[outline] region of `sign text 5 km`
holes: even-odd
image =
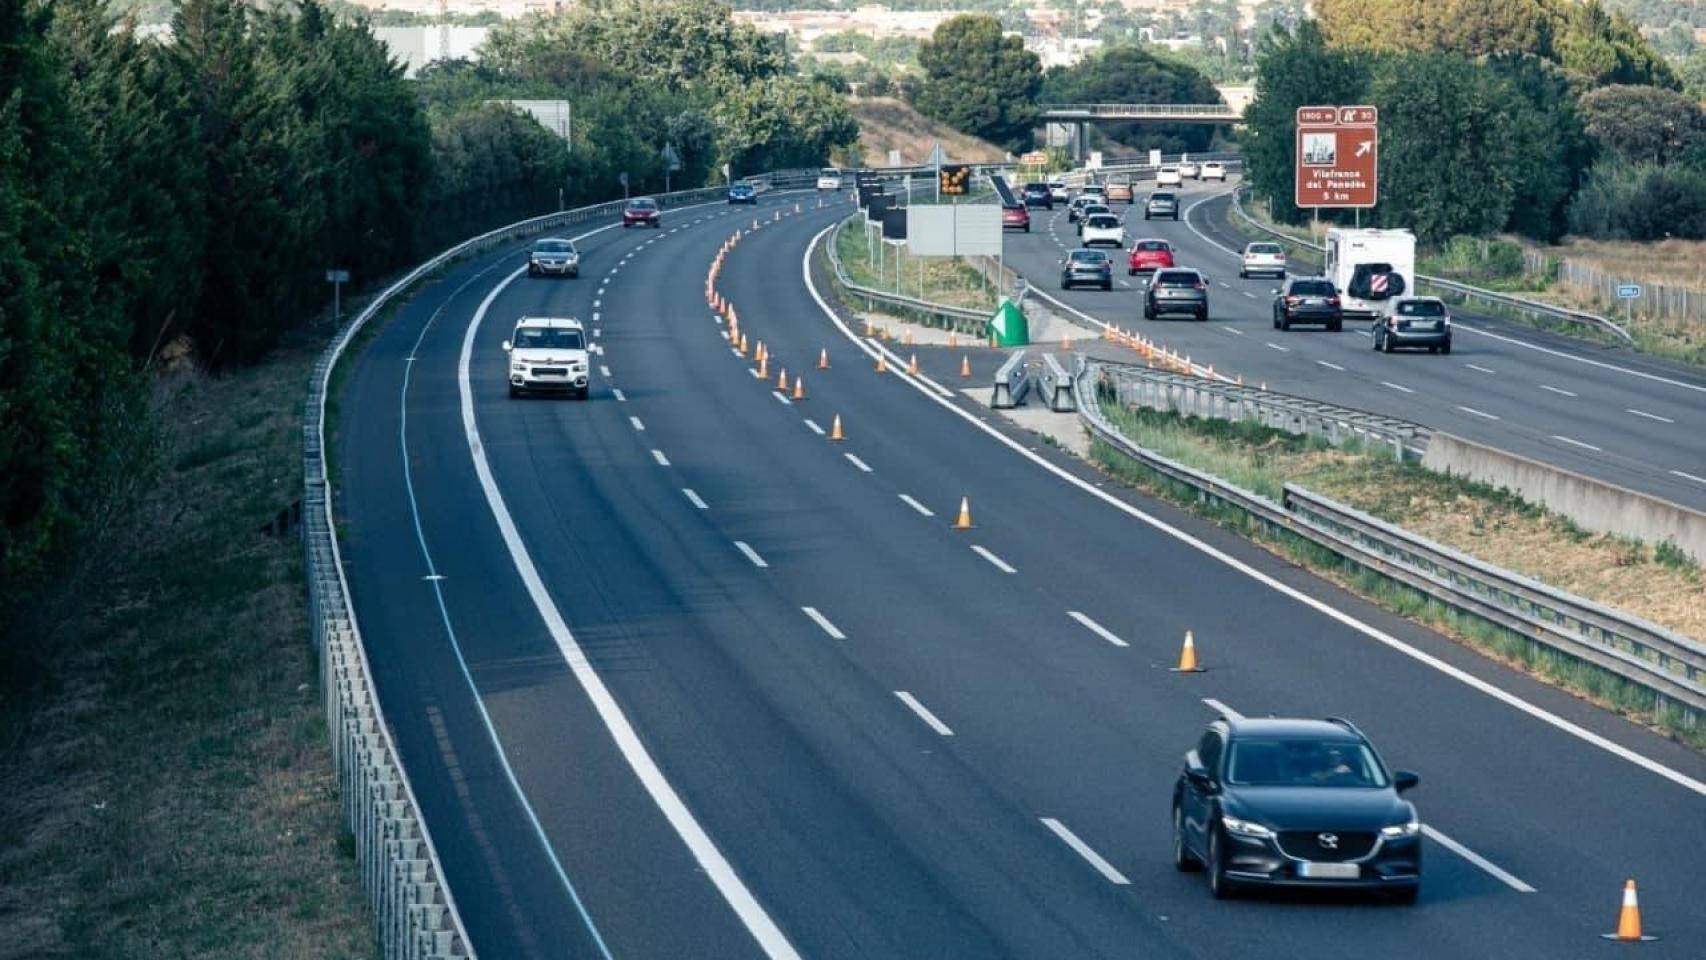
[[[1337,207],[1342,208],[1370,208],[1376,206],[1378,194],[1378,114],[1374,106],[1304,106],[1296,110],[1296,138],[1294,203],[1301,208]]]

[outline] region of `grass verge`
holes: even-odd
[[[879,242],[875,246],[882,259],[873,256],[864,231],[856,224],[841,231],[837,252],[850,277],[856,284],[886,291],[896,291],[896,264],[899,264],[900,294],[950,306],[993,311],[1001,293],[999,285],[988,282],[978,270],[958,258],[920,257],[910,255],[904,246],[892,247]]]
[[[0,688],[9,704],[0,746],[0,957],[370,957],[374,942],[339,806],[306,622],[301,549],[296,537],[268,537],[258,528],[299,496],[302,391],[321,342],[285,346],[269,364],[216,379],[186,372],[162,387],[161,416],[171,447],[159,485],[122,530],[103,543],[98,578],[67,583],[41,598],[17,641],[24,670],[8,669]]]
[[[1568,521],[1505,492],[1396,461],[1380,449],[1332,449],[1314,440],[1254,425],[1212,421],[1104,404],[1104,412],[1120,431],[1144,447],[1276,499],[1285,482],[1296,483],[1486,561],[1698,637],[1706,626],[1706,577],[1679,551],[1581,531]],[[1099,440],[1092,444],[1092,459],[1114,476],[1182,505],[1288,557],[1404,617],[1421,622],[1501,660],[1631,718],[1650,725],[1698,749],[1706,748],[1706,729],[1687,727],[1680,718],[1666,714],[1643,688],[1512,631],[1455,610],[1414,589],[1351,562],[1294,534],[1270,529],[1237,509],[1199,503],[1195,489],[1153,472]]]

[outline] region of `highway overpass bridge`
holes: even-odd
[[[1044,123],[1067,125],[1071,131],[1069,142],[1075,159],[1083,159],[1088,151],[1088,129],[1094,123],[1177,123],[1234,125],[1243,123],[1244,110],[1253,98],[1254,88],[1249,86],[1228,86],[1217,88],[1223,102],[1192,104],[1091,103],[1067,104],[1040,104],[1041,119]]]

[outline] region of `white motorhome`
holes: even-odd
[[[1327,235],[1324,272],[1341,294],[1344,317],[1374,318],[1388,315],[1392,299],[1413,292],[1415,287],[1415,237],[1408,229],[1372,229],[1330,228]]]

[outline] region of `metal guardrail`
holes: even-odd
[[[313,367],[305,406],[303,428],[303,540],[312,639],[320,654],[321,682],[340,797],[355,840],[357,867],[375,918],[380,949],[386,960],[440,960],[475,956],[435,848],[372,684],[372,673],[351,601],[332,515],[328,469],[325,457],[325,412],[330,376],[354,337],[394,299],[434,271],[460,257],[525,236],[619,215],[624,201],[614,201],[534,218],[502,227],[445,250],[388,287],[341,328]],[[657,195],[660,206],[669,207],[723,197],[727,188],[715,187]],[[764,177],[755,179],[777,188],[792,184]]]
[[[1075,374],[1068,371],[1055,354],[1044,354],[1038,381],[1037,388],[1049,409],[1054,412],[1074,412],[1077,408],[1073,387]]]
[[[1267,529],[1288,531],[1365,568],[1405,584],[1443,604],[1534,639],[1570,657],[1594,665],[1652,693],[1656,711],[1667,712],[1692,728],[1706,715],[1706,646],[1640,619],[1544,585],[1422,538],[1351,508],[1292,485],[1286,485],[1282,504],[1150,451],[1131,440],[1105,417],[1098,403],[1106,394],[1102,384],[1086,374],[1074,382],[1080,417],[1097,438],[1156,473],[1195,490],[1202,501],[1238,509]]]
[[[1606,317],[1485,289],[1443,278],[1418,273],[1416,277],[1418,283],[1425,283],[1465,300],[1477,301],[1548,319],[1595,327],[1613,334],[1629,344],[1635,343],[1632,336],[1622,327]],[[1293,245],[1325,253],[1324,246],[1272,228],[1250,216],[1243,208],[1240,196],[1244,187],[1231,192],[1231,202],[1235,213],[1253,228]]]
[[[1039,104],[1038,109],[1043,118],[1053,120],[1081,118],[1095,119],[1144,118],[1212,119],[1233,122],[1243,120],[1242,112],[1226,104],[1145,104],[1090,103],[1086,104]]]
[[[1025,350],[1021,349],[1014,352],[995,373],[990,404],[991,409],[1011,409],[1024,402],[1025,394],[1029,388],[1028,367],[1025,361]]]
[[[864,299],[868,309],[873,309],[879,303],[920,319],[929,325],[953,330],[957,333],[980,337],[984,335],[991,312],[949,306],[889,291],[884,291],[858,284],[852,280],[839,256],[838,247],[841,234],[860,215],[856,215],[840,222],[825,249],[837,283],[848,294]]]
[[[1101,383],[1106,383],[1122,405],[1136,405],[1156,410],[1206,418],[1252,422],[1291,433],[1319,437],[1338,447],[1353,440],[1392,447],[1397,459],[1421,459],[1433,431],[1419,424],[1227,381],[1105,361],[1089,361],[1086,369]]]

